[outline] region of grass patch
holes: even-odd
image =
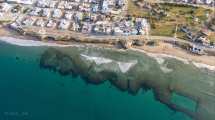
[[[215,33],[213,33],[208,37],[210,41],[215,43]]]
[[[147,10],[141,9],[136,5],[134,4],[136,3],[132,2],[132,0],[128,0],[128,13],[127,11],[128,15],[130,15],[134,17],[143,17],[144,18],[149,16],[149,12]]]
[[[10,20],[0,20],[0,25],[5,24],[7,24],[13,21]]]
[[[160,7],[167,12],[167,16],[162,18],[159,20],[155,20],[153,24],[155,24],[152,26],[155,26],[153,30],[153,27],[151,30],[152,35],[170,36],[174,36],[175,31],[175,27],[178,23],[179,26],[184,25],[188,26],[193,32],[197,32],[202,29],[202,24],[207,18],[206,14],[211,14],[212,12],[213,11],[203,8],[196,7],[185,5],[166,4],[160,4]],[[187,40],[186,36],[182,33],[181,32],[177,32],[177,37],[183,39]]]
[[[128,0],[128,14],[135,17],[141,17],[148,18],[149,21],[151,26],[151,35],[164,36],[174,36],[175,30],[176,25],[181,26],[181,25],[185,25],[189,27],[190,28],[192,28],[191,31],[196,32],[198,32],[202,27],[202,23],[204,23],[207,18],[206,14],[211,14],[212,12],[211,10],[203,8],[190,6],[191,5],[181,5],[169,3],[152,4],[153,8],[160,10],[164,10],[166,12],[167,16],[161,16],[156,14],[152,14],[152,12],[151,11],[146,9],[140,8],[131,0]],[[186,36],[180,32],[178,32],[177,35],[180,38],[186,39]]]
[[[206,14],[210,14],[213,12],[209,9],[207,9],[199,7],[195,7],[187,5],[183,5],[167,4],[160,4],[162,8],[166,10],[168,12],[169,16],[170,17],[174,19],[173,17],[177,17],[175,16],[177,15],[181,17],[176,18],[183,21],[180,21],[188,24],[192,24],[190,23],[193,22],[193,18],[198,18],[200,22],[205,21],[207,18]],[[187,18],[189,19],[182,20],[182,18]],[[191,20],[192,18],[192,22]]]
[[[160,24],[156,24],[155,28],[151,29],[150,35],[151,33],[151,35],[160,36],[173,36],[174,34],[175,29],[175,25],[169,24],[170,25],[166,24],[162,25]]]

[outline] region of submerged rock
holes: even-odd
[[[54,49],[52,49],[48,51],[45,56],[44,55],[40,61],[41,62],[40,64],[42,67],[51,68],[56,71],[60,72],[60,74],[66,75],[72,73],[72,71],[74,68],[73,64],[70,57],[67,56]]]
[[[21,59],[17,56],[14,58],[17,60]]]
[[[186,64],[180,61],[173,59],[165,59],[161,64],[154,59],[142,53],[131,51],[120,51],[108,49],[95,48],[85,47],[87,48],[75,47],[71,48],[65,48],[49,49],[41,56],[40,65],[44,68],[48,68],[59,72],[60,74],[65,75],[72,74],[81,76],[86,82],[96,84],[100,84],[108,80],[112,85],[116,86],[119,90],[126,91],[134,95],[141,89],[147,90],[152,89],[155,95],[155,99],[165,104],[170,108],[176,111],[184,112],[191,117],[197,120],[215,120],[215,107],[211,107],[211,105],[214,105],[215,95],[215,87],[210,85],[206,82],[215,83],[215,75],[208,75],[192,65]],[[193,111],[185,108],[172,102],[172,94],[175,93],[184,96],[197,103]],[[164,72],[162,68],[164,63],[172,72]]]

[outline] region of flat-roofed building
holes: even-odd
[[[52,16],[52,17],[57,18],[61,18],[63,14],[62,10],[58,9],[54,9]]]
[[[70,22],[65,19],[61,19],[59,24],[58,27],[60,29],[68,30],[70,26]]]

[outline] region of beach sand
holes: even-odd
[[[186,64],[190,64],[191,63],[197,67],[200,68],[207,68],[207,69],[215,71],[215,56],[207,56],[205,55],[201,56],[192,54],[188,52],[177,47],[173,47],[171,44],[165,43],[159,43],[159,46],[149,46],[135,47],[130,49],[132,50],[142,52],[155,59],[159,62],[162,62],[162,58],[173,58],[183,62]],[[61,44],[54,42],[46,42],[34,40],[29,40],[18,38],[3,36],[1,38],[0,36],[0,41],[2,41],[11,44],[21,46],[30,47],[35,46],[33,47],[41,46],[60,47],[75,47],[73,46],[81,47],[86,46],[85,44],[81,45],[82,44],[68,44]],[[105,45],[103,44],[99,46],[105,48],[105,46],[110,47],[110,45]],[[95,44],[88,44],[97,47]]]
[[[76,45],[71,44],[65,45],[67,44],[59,44],[55,42],[45,42],[33,40],[27,40],[18,38],[8,37],[0,37],[0,41],[1,41],[11,44],[20,46],[31,47],[36,46],[34,47],[39,46],[44,46],[59,47],[69,47],[78,46]]]
[[[173,46],[173,45],[166,43],[159,43],[159,46],[148,46],[136,47],[133,49],[148,53],[148,55],[152,57],[152,56],[157,59],[159,58],[166,57],[174,58],[179,60],[185,63],[198,63],[198,65],[196,64],[194,64],[196,67],[201,68],[209,67],[210,65],[210,71],[213,65],[215,68],[215,56],[200,55],[196,55],[186,51],[180,48],[176,47]]]

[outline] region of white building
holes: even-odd
[[[10,2],[15,3],[26,4],[31,5],[36,1],[34,0],[6,0],[6,2]]]
[[[35,23],[36,19],[37,18],[27,17],[29,18],[25,18],[22,22],[22,25],[27,26],[28,26],[28,27],[33,25]]]
[[[7,3],[3,3],[1,4],[0,5],[1,9],[0,9],[2,12],[6,12],[10,10],[12,7],[13,6]]]
[[[63,14],[63,12],[59,9],[54,9],[52,17],[57,18],[61,18]]]
[[[24,4],[31,5],[36,1],[34,0],[19,0],[19,3]]]
[[[50,17],[51,13],[51,9],[47,8],[43,8],[42,11],[42,16],[45,17]]]
[[[65,30],[69,29],[70,25],[70,22],[64,19],[63,18],[60,22],[59,26],[57,27],[60,29],[64,29]]]
[[[74,13],[72,12],[67,11],[64,16],[66,19],[71,20],[73,16]]]
[[[19,0],[6,0],[6,2],[13,3],[19,3],[21,1]]]
[[[41,8],[35,7],[37,8],[33,8],[31,12],[30,11],[29,15],[34,16],[40,16],[40,14],[42,10]]]
[[[109,8],[108,5],[109,7],[109,2],[107,0],[103,0],[102,7],[102,13],[106,13],[109,12]]]
[[[123,30],[122,30],[118,27],[114,27],[114,34],[117,35],[122,35],[123,34]]]
[[[48,0],[37,0],[36,4],[38,8],[39,7],[48,7],[50,3],[50,1]]]
[[[49,28],[55,28],[57,24],[57,22],[53,20],[49,20],[46,26]]]
[[[35,24],[36,26],[40,26],[41,27],[45,26],[46,22],[44,19],[38,19]]]
[[[51,1],[49,4],[50,9],[51,8],[55,8],[58,2],[59,1]]]

